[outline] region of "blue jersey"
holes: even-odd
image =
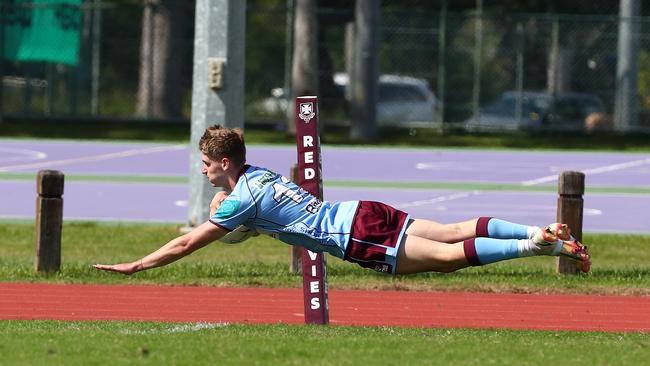
[[[210,219],[211,222],[228,230],[234,230],[240,223],[255,229],[260,233],[270,235],[288,244],[302,246],[314,252],[326,252],[343,259],[348,243],[354,216],[358,205],[358,201],[352,201],[332,203],[325,201],[321,201],[283,176],[263,168],[246,165],[233,190]]]

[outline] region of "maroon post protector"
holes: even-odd
[[[323,200],[322,188],[320,141],[318,131],[318,98],[314,96],[302,96],[296,98],[295,108],[296,137],[298,160],[298,185],[319,199]],[[326,270],[326,261],[323,253],[315,253],[303,248],[302,255],[304,306],[305,322],[313,324],[329,324]]]

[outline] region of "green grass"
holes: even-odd
[[[127,276],[99,271],[90,266],[94,263],[111,263],[135,260],[149,253],[179,234],[175,225],[104,224],[85,222],[69,222],[64,225],[62,243],[62,268],[60,272],[49,274],[36,274],[33,269],[34,253],[33,224],[26,222],[5,222],[0,227],[0,245],[3,254],[0,258],[0,277],[5,281],[132,284],[170,284],[230,286],[297,287],[302,285],[302,276],[289,273],[288,267],[290,255],[289,247],[266,236],[255,237],[241,245],[212,244],[171,265]],[[450,274],[431,273],[405,276],[391,276],[377,273],[340,260],[334,257],[328,256],[328,280],[331,288],[391,289],[404,290],[461,290],[499,292],[632,294],[650,294],[650,236],[642,235],[588,234],[583,239],[589,245],[594,264],[590,275],[568,276],[555,274],[555,258],[541,257],[520,259],[477,268],[469,268]]]
[[[643,333],[554,332],[540,331],[399,328],[395,327],[368,327],[264,325],[237,325],[192,323],[17,321],[0,321],[0,365],[128,365],[132,364],[227,365],[361,365],[369,364],[466,365],[643,365],[650,355],[650,335]],[[302,277],[288,272],[289,247],[267,237],[256,237],[241,245],[213,244],[169,266],[126,276],[94,270],[90,265],[96,262],[115,262],[137,259],[179,234],[175,225],[116,224],[81,222],[64,223],[62,246],[62,271],[52,274],[36,274],[33,269],[34,240],[32,223],[19,221],[0,221],[0,278],[4,281],[73,283],[138,284],[164,284],[233,286],[301,287]],[[650,294],[650,236],[601,234],[585,234],[595,260],[590,275],[565,276],[554,274],[554,258],[526,258],[478,268],[470,268],[451,274],[427,274],[395,277],[381,274],[329,257],[328,268],[330,289],[458,290],[507,292],[553,293]]]
[[[106,322],[6,321],[0,323],[0,364],[7,365],[128,365],[132,364],[157,365],[368,365],[376,364],[433,365],[644,365],[650,355],[650,335],[641,333],[613,334],[582,332],[548,332],[497,330],[431,329],[411,329],[387,327],[369,327],[258,325],[254,326],[194,323],[185,324]]]

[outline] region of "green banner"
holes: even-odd
[[[4,3],[2,7],[4,28],[4,59],[12,61],[41,61],[77,65],[79,60],[79,54],[81,19],[81,14],[80,10],[81,0],[0,0]]]

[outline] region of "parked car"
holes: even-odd
[[[378,86],[379,92],[377,110],[377,118],[380,125],[428,126],[434,123],[441,123],[442,119],[440,113],[440,104],[429,87],[429,83],[425,79],[402,76],[390,75],[380,75]]]
[[[602,113],[605,109],[603,102],[597,97],[591,94],[584,93],[570,92],[553,95],[544,92],[526,91],[522,92],[514,91],[509,91],[504,93],[496,100],[481,108],[479,113],[466,120],[464,124],[466,130],[474,132],[478,131],[485,132],[503,130],[538,130],[543,129],[572,130],[576,131],[584,130],[586,117],[593,113]]]
[[[440,121],[439,108],[439,103],[430,88],[428,81],[424,79],[398,75],[384,74],[379,77],[378,84],[378,101],[376,107],[378,125],[389,126],[422,127],[431,126]],[[256,103],[253,107],[256,112],[267,115],[284,115],[289,104],[283,88],[273,88],[270,96]],[[349,79],[347,75],[342,73],[338,73],[334,75],[334,83],[340,90],[339,95],[349,101],[348,93]]]

